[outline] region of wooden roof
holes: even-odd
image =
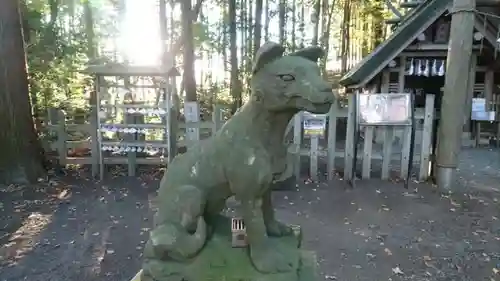
[[[380,71],[384,69],[389,62],[395,58],[415,40],[419,34],[423,32],[445,12],[452,5],[452,0],[427,0],[409,12],[387,40],[380,44],[374,51],[364,58],[360,62],[341,78],[340,83],[345,86],[355,88],[361,87],[374,78]]]
[[[180,76],[179,71],[174,67],[167,68],[159,66],[139,66],[119,64],[107,64],[103,65],[90,65],[83,71],[86,73],[103,76]]]
[[[394,59],[405,49],[423,32],[444,13],[450,9],[454,0],[426,0],[408,13],[388,39],[381,44],[340,79],[339,83],[350,88],[358,88],[366,84],[385,68],[390,61]],[[476,14],[475,21],[475,29],[483,34],[484,38],[493,46],[497,45],[497,36],[498,28],[484,16],[480,14]]]

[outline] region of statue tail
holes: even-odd
[[[182,261],[194,257],[203,247],[207,238],[207,226],[203,216],[199,216],[197,223],[197,227],[195,233],[191,234],[184,229],[167,225],[160,226],[151,232],[151,237],[152,243],[155,253],[161,257],[167,256],[175,260]]]

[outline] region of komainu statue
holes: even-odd
[[[284,133],[289,122],[296,113],[303,110],[315,113],[328,113],[334,98],[330,84],[322,79],[317,62],[325,53],[318,47],[306,48],[284,56],[284,47],[269,41],[259,49],[255,59],[251,84],[252,93],[249,101],[211,138],[201,142],[183,154],[174,158],[161,181],[158,193],[158,210],[154,218],[154,225],[145,248],[142,281],[169,281],[173,280],[200,281],[214,280],[279,281],[311,280],[314,274],[307,269],[307,255],[300,249],[300,235],[289,226],[276,220],[271,199],[272,183],[281,178],[289,168],[286,160],[287,148],[283,141]],[[226,200],[232,196],[237,200],[240,207],[238,211],[245,224],[248,243],[248,248],[231,248],[230,220],[219,213],[225,208]],[[314,267],[315,262],[310,262],[310,268]]]

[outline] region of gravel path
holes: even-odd
[[[427,184],[413,185],[409,194],[400,183],[374,180],[358,181],[356,190],[348,190],[342,180],[319,184],[301,181],[296,191],[282,191],[274,193],[278,217],[287,222],[302,225],[305,238],[304,247],[317,252],[321,273],[320,279],[352,281],[371,280],[500,280],[500,160],[500,152],[477,149],[463,151],[460,169],[460,183],[468,189],[456,194],[444,196],[435,192],[433,187]],[[61,281],[95,280],[124,281],[130,279],[140,267],[142,247],[146,239],[151,222],[150,206],[158,183],[157,176],[148,174],[136,179],[117,176],[103,184],[90,181],[72,171],[66,178],[41,184],[36,187],[0,187],[0,280]]]

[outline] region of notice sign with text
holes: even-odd
[[[358,109],[358,119],[360,125],[411,125],[411,97],[409,93],[398,94],[359,94],[357,103]]]
[[[486,99],[484,98],[473,98],[472,101],[471,116],[471,120],[478,121],[495,121],[496,112],[494,111],[490,111],[486,110]]]
[[[311,114],[305,113],[303,122],[304,134],[306,136],[316,136],[323,137],[325,133],[326,125],[326,115],[316,114]]]

